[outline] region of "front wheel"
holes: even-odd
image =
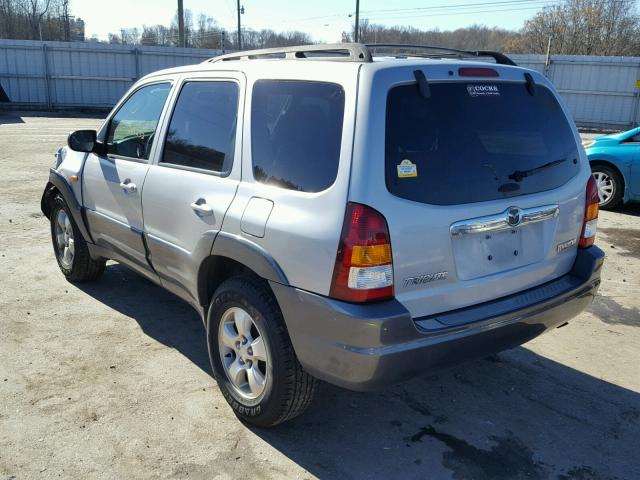
[[[105,266],[105,260],[95,260],[91,258],[87,245],[78,228],[63,197],[58,194],[54,197],[52,210],[50,216],[52,242],[57,261],[60,269],[67,279],[71,281],[94,281],[103,273]]]
[[[295,355],[279,308],[271,292],[261,280],[246,275],[226,280],[215,292],[207,315],[207,334],[209,355],[213,371],[222,393],[234,412],[241,420],[259,427],[274,426],[301,414],[312,401],[317,381],[302,369]]]
[[[599,197],[599,207],[605,210],[615,208],[621,203],[623,196],[623,181],[621,176],[616,170],[604,165],[592,165],[592,173],[595,179]]]

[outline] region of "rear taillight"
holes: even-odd
[[[388,227],[385,219],[379,212],[365,205],[348,202],[340,242],[338,248],[330,292],[330,296],[337,299],[358,303],[391,299],[393,295],[392,255]]]
[[[579,248],[587,248],[593,245],[595,238],[597,226],[597,221],[599,210],[599,197],[596,182],[593,176],[590,176],[586,189],[586,196],[584,218],[579,244]]]

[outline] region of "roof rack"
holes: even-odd
[[[516,63],[504,54],[498,52],[481,50],[473,51],[436,46],[415,44],[394,44],[376,43],[374,44],[366,44],[365,47],[370,50],[384,48],[404,51],[411,50],[427,50],[434,51],[434,53],[420,56],[431,57],[442,57],[443,55],[454,56],[458,58],[473,57],[490,57],[494,59],[497,64],[516,66]],[[435,52],[442,52],[440,54]]]
[[[221,61],[238,60],[264,59],[273,58],[298,59],[328,58],[332,60],[358,62],[371,62],[372,58],[370,52],[363,44],[357,43],[343,43],[339,44],[321,44],[273,48],[243,51],[214,57],[205,61],[213,63]]]
[[[212,63],[233,60],[244,60],[278,58],[303,60],[320,59],[328,59],[338,61],[363,62],[373,62],[371,50],[384,49],[394,49],[393,56],[408,56],[409,52],[417,50],[427,50],[434,53],[410,54],[417,56],[431,58],[441,58],[445,56],[453,56],[457,58],[474,57],[492,57],[498,64],[509,65],[517,65],[510,58],[498,52],[480,50],[476,51],[470,51],[437,46],[413,44],[394,44],[378,43],[372,44],[350,43],[342,43],[338,44],[321,44],[251,50],[227,54],[211,58],[205,61]]]

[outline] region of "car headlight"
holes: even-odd
[[[595,141],[593,140],[584,140],[586,141],[582,141],[582,146],[585,148],[587,148],[595,144]]]

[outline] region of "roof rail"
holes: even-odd
[[[516,63],[504,54],[497,52],[480,50],[476,51],[471,51],[437,46],[414,44],[398,44],[376,43],[374,44],[366,44],[365,47],[369,50],[384,48],[404,51],[411,50],[428,50],[436,52],[443,52],[443,54],[435,53],[431,55],[422,55],[420,56],[438,57],[445,55],[453,55],[460,58],[469,57],[490,57],[494,59],[497,64],[516,66]]]
[[[338,44],[320,44],[262,49],[237,52],[214,57],[205,61],[211,63],[233,60],[244,60],[278,58],[291,59],[329,59],[339,61],[362,62],[372,62],[372,50],[381,49],[392,49],[400,52],[392,52],[396,55],[400,53],[407,55],[410,51],[421,50],[433,51],[431,54],[414,54],[417,56],[435,58],[446,56],[454,56],[458,58],[473,57],[492,57],[498,64],[509,65],[517,65],[510,58],[499,52],[485,51],[470,51],[437,46],[413,44],[396,44],[378,43],[372,44],[350,43],[342,43]]]
[[[272,48],[237,52],[214,57],[204,62],[214,62],[234,60],[244,60],[272,58],[300,59],[329,58],[332,60],[358,62],[371,62],[372,58],[370,52],[363,44],[357,43],[343,43],[339,44],[320,44],[297,46]]]

